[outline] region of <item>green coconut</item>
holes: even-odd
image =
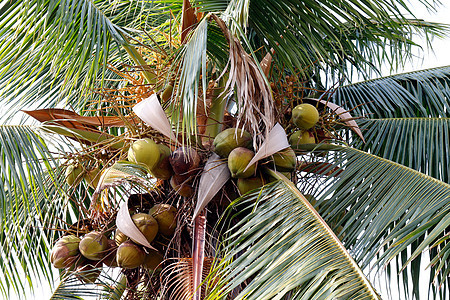
[[[157,144],[158,148],[159,148],[160,156],[155,168],[151,169],[150,172],[154,177],[160,179],[165,180],[170,179],[171,175],[172,177],[173,171],[169,160],[171,153],[171,151],[169,147],[163,144]]]
[[[146,256],[145,252],[137,245],[129,241],[126,241],[119,246],[117,250],[116,256],[117,264],[120,267],[127,269],[133,269],[138,267],[144,263]]]
[[[134,223],[137,227],[143,234],[146,238],[149,243],[153,241],[157,234],[159,229],[158,222],[149,214],[141,213],[136,214],[132,215],[132,219]],[[132,239],[133,241],[137,243],[138,242]]]
[[[163,102],[165,102],[169,100],[171,98],[173,91],[174,88],[173,85],[169,84],[163,92],[162,94],[161,92],[161,98]]]
[[[81,240],[79,244],[79,249],[82,255],[88,259],[96,261],[101,260],[104,256],[108,247],[108,240],[101,232],[93,231],[84,236]]]
[[[148,138],[143,138],[145,139],[140,139],[134,142],[130,147],[128,153],[128,160],[131,162],[143,164],[147,166],[149,170],[151,170],[156,167],[160,157],[159,148],[156,143],[152,140]]]
[[[247,132],[241,129],[229,128],[219,133],[215,138],[213,142],[214,150],[215,153],[222,157],[227,157],[234,148],[242,147],[250,149],[252,145],[252,136]]]
[[[315,143],[315,139],[314,135],[311,133],[312,132],[299,130],[295,132],[290,136],[289,141],[290,145],[295,148],[296,146],[304,144],[313,144]]]
[[[274,164],[275,164],[277,171],[286,172],[291,172],[295,170],[296,168],[297,157],[294,151],[291,147],[288,147],[276,153],[272,156]]]
[[[117,246],[118,246],[122,243],[126,241],[129,238],[119,230],[117,229],[114,236],[114,240]]]
[[[163,256],[158,252],[150,249],[148,250],[148,254],[146,254],[144,261],[142,265],[145,268],[153,271],[156,270],[163,260]]]
[[[264,180],[260,177],[251,177],[247,178],[239,178],[237,181],[237,186],[240,194],[243,195],[250,191],[255,189],[260,188],[264,185]]]
[[[307,103],[302,103],[304,104],[297,105],[292,111],[292,120],[295,125],[300,129],[307,130],[315,126],[319,119],[319,115],[318,111],[315,106],[312,105]]]
[[[254,156],[254,152],[253,151],[243,147],[234,148],[230,153],[228,157],[228,167],[230,171],[233,178],[246,178],[250,177],[254,175],[256,170],[256,164],[253,164],[245,170],[248,164]]]
[[[168,204],[157,204],[150,209],[149,214],[155,218],[158,223],[160,233],[167,236],[171,236],[175,233],[176,225],[176,216],[177,212],[176,208]]]
[[[75,165],[69,165],[66,169],[65,173],[65,177],[67,184],[71,186],[75,184],[76,183],[78,183],[81,178],[80,176],[83,172],[84,170],[82,166],[77,164]]]
[[[66,268],[70,267],[76,260],[79,253],[79,247],[80,239],[74,235],[68,235],[64,236],[57,241],[52,249],[51,253],[50,260],[54,267],[59,269]]]

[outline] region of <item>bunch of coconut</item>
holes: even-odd
[[[173,172],[169,162],[169,158],[171,154],[170,148],[164,144],[158,144],[153,140],[149,138],[145,138],[134,141],[129,148],[127,159],[131,162],[137,163],[145,166],[154,177],[159,179],[166,180],[172,176]]]
[[[307,144],[315,144],[316,140],[314,135],[312,131],[318,122],[319,120],[319,113],[316,107],[312,105],[307,103],[302,104],[298,105],[292,110],[292,121],[294,125],[299,129],[292,134],[289,139],[289,142],[294,149],[300,145]]]
[[[81,239],[74,235],[66,235],[60,238],[55,244],[51,252],[50,260],[54,267],[60,269],[64,269],[68,272],[74,273],[78,279],[85,283],[94,283],[100,275],[101,271],[100,267],[101,265],[100,261],[108,250],[107,239],[100,232],[92,232],[87,234]]]
[[[170,180],[170,184],[176,193],[184,197],[189,197],[193,195],[194,191],[191,183],[194,175],[200,170],[201,159],[197,151],[191,147],[181,147],[172,152],[169,147],[163,144],[158,144],[149,138],[144,138],[133,142],[128,153],[128,160],[132,162],[142,164],[146,166],[151,174],[156,178],[163,180]]]
[[[115,254],[117,266],[126,269],[133,269],[138,267],[142,267],[151,270],[155,270],[159,264],[163,261],[163,256],[157,251],[142,246],[134,239],[123,234],[120,230],[116,230],[114,241],[117,248]],[[150,209],[149,213],[138,213],[131,216],[134,223],[145,237],[150,245],[159,234],[169,237],[174,235],[176,227],[176,208],[168,204],[157,204]]]
[[[223,131],[217,135],[213,142],[214,148],[214,152],[220,156],[227,159],[227,163],[232,177],[236,179],[236,184],[240,194],[242,195],[250,191],[261,187],[271,180],[264,176],[258,167],[258,163],[249,165],[255,154],[252,147],[252,136],[246,131],[238,128],[230,128]],[[261,162],[261,165],[266,165],[278,171],[283,172],[290,178],[291,174],[296,168],[296,155],[292,148],[289,147],[276,153],[267,159]]]

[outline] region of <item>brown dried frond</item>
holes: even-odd
[[[193,258],[174,258],[172,263],[161,271],[161,293],[162,297],[166,296],[168,299],[179,300],[191,299],[197,287],[194,286]],[[214,258],[205,258],[203,265],[202,279],[205,280],[210,273]],[[205,296],[205,289],[203,286],[202,291],[202,300]]]
[[[222,20],[213,15],[214,18],[224,33],[230,46],[230,54],[228,63],[229,77],[225,89],[230,94],[236,89],[235,97],[238,105],[237,126],[247,129],[256,137],[254,141],[254,146],[257,150],[275,123],[275,112],[274,101],[269,83],[252,57],[246,52],[237,38],[233,36]]]

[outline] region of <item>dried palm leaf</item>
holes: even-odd
[[[192,300],[196,289],[194,285],[194,275],[193,258],[175,258],[173,263],[164,268],[161,274],[162,282],[161,286],[163,287],[162,294],[164,295],[168,295],[171,300],[183,300],[188,299]],[[210,272],[213,261],[213,258],[205,258],[203,264],[202,280],[204,281]],[[202,289],[201,298],[202,300],[205,296],[205,291]]]
[[[216,16],[212,15],[225,35],[229,44],[229,59],[228,63],[229,75],[225,88],[229,95],[235,91],[235,96],[238,107],[237,126],[244,128],[255,135],[254,146],[257,150],[264,139],[275,124],[274,103],[272,92],[269,84],[259,64],[245,51],[237,37],[234,37],[223,21]],[[263,135],[259,134],[262,132],[266,133]]]

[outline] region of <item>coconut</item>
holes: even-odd
[[[315,106],[312,105],[307,103],[302,103],[304,104],[297,105],[292,111],[292,120],[295,125],[300,129],[307,130],[315,126],[319,119],[319,115],[318,111]]]
[[[146,238],[149,243],[153,241],[156,236],[158,232],[158,222],[149,214],[142,213],[138,213],[131,216],[134,223],[143,234]],[[132,239],[133,241],[137,243],[138,242]]]
[[[234,148],[242,147],[250,149],[252,145],[252,136],[247,132],[241,129],[229,128],[219,133],[215,138],[213,142],[214,148],[214,152],[218,154],[219,156],[223,157],[227,157]]]
[[[128,269],[132,269],[136,268],[142,264],[143,264],[146,256],[144,251],[138,246],[130,241],[126,241],[119,246],[117,250],[116,256],[117,264],[120,267]]]
[[[292,172],[296,167],[296,157],[297,157],[294,151],[291,147],[288,147],[274,154],[273,155],[272,157],[277,170],[283,172]]]
[[[158,179],[166,180],[170,178],[172,176],[173,172],[172,168],[170,164],[169,158],[171,154],[170,148],[163,144],[157,144],[158,148],[159,148],[160,156],[155,168],[154,168],[149,172],[156,178],[160,178]]]
[[[176,208],[168,204],[157,204],[150,209],[149,214],[155,218],[158,223],[159,228],[159,232],[167,236],[171,236],[174,234],[176,227],[176,216],[177,212]]]
[[[170,184],[175,191],[175,192],[184,197],[189,197],[193,195],[194,191],[193,187],[187,183],[190,180],[182,181],[180,184],[179,179],[177,174],[175,174],[171,177],[170,182]]]
[[[196,150],[190,147],[180,147],[173,152],[170,156],[169,160],[173,170],[175,174],[185,174],[192,175],[196,170],[199,166],[201,160]]]
[[[79,247],[80,239],[74,235],[68,235],[64,236],[57,241],[52,249],[51,253],[50,260],[54,267],[60,269],[70,267],[75,261],[79,253]]]
[[[110,239],[108,239],[108,250],[103,260],[102,261],[106,266],[111,267],[118,267],[116,259],[117,246],[115,241]]]
[[[81,240],[79,244],[79,249],[82,255],[88,259],[97,261],[102,259],[106,253],[105,252],[108,248],[108,240],[101,232],[93,231],[84,236]]]
[[[101,176],[100,169],[98,168],[96,168],[88,172],[84,175],[84,179],[88,184],[91,188],[96,189],[97,186],[99,182],[99,180]]]
[[[149,252],[145,257],[145,259],[142,265],[145,268],[153,271],[154,270],[160,265],[163,260],[163,256],[158,252],[150,249],[150,250],[147,251]]]
[[[295,132],[290,136],[289,141],[290,145],[295,148],[296,146],[304,144],[313,144],[315,143],[315,139],[314,135],[310,132],[308,131],[304,131],[300,130]]]
[[[156,167],[160,157],[159,148],[156,143],[152,140],[148,138],[143,138],[145,139],[140,139],[134,142],[130,147],[128,153],[128,160],[135,163],[143,164],[148,167],[149,171]]]
[[[118,246],[122,243],[126,241],[129,238],[119,230],[117,229],[115,233],[114,240],[117,246]]]
[[[76,183],[76,185],[79,181],[81,177],[80,176],[83,172],[84,171],[82,166],[77,164],[78,165],[69,165],[66,169],[65,173],[65,177],[67,184],[71,186]]]
[[[246,171],[244,171],[248,164],[250,162],[254,155],[253,151],[243,147],[234,148],[230,153],[228,157],[228,167],[230,171],[233,178],[246,178],[250,177],[254,175],[256,170],[256,164],[251,164]]]
[[[264,180],[260,177],[251,177],[247,178],[239,178],[237,181],[237,186],[240,194],[243,195],[250,191],[255,189],[260,188],[264,185]]]
[[[81,281],[87,284],[90,283],[95,283],[101,272],[101,269],[100,269],[96,267],[94,262],[88,260],[84,262],[79,264],[78,264],[75,270],[76,274],[76,277]]]
[[[173,91],[174,88],[172,84],[169,84],[166,88],[161,95],[161,98],[163,102],[165,102],[169,100],[171,98]]]

